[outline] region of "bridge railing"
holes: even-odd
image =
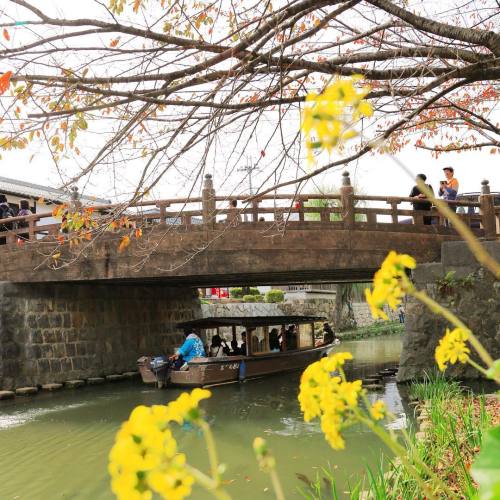
[[[211,176],[206,176],[202,196],[198,197],[143,201],[133,204],[114,204],[93,206],[92,217],[98,228],[107,227],[114,220],[126,218],[127,227],[173,226],[184,231],[198,227],[202,229],[233,228],[244,228],[250,225],[275,225],[320,224],[326,228],[430,232],[455,232],[447,220],[434,208],[428,211],[415,210],[408,205],[418,200],[406,197],[355,195],[348,173],[344,172],[340,194],[306,194],[302,193],[257,195],[217,196],[214,189]],[[0,241],[12,245],[38,241],[52,242],[56,239],[63,240],[72,235],[61,232],[61,224],[49,213],[0,220]],[[461,219],[480,237],[495,239],[500,235],[500,206],[494,205],[494,196],[490,194],[488,182],[483,180],[482,192],[477,202],[464,200],[448,201],[449,205],[454,208]],[[67,207],[69,211],[84,210],[78,202],[76,206]]]

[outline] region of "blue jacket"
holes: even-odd
[[[204,357],[206,356],[203,344],[200,338],[196,334],[190,333],[184,342],[178,350],[178,354],[182,355],[185,362],[188,362],[192,359],[196,357]]]

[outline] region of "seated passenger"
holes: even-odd
[[[250,332],[252,344],[252,353],[260,352],[260,342],[258,336]]]
[[[247,354],[246,334],[246,332],[245,331],[241,333],[242,343],[238,350],[240,355],[246,356]]]
[[[272,328],[269,334],[269,347],[271,351],[272,352],[279,351],[280,349],[280,344],[279,340],[278,329],[276,328]]]
[[[221,357],[225,355],[226,355],[225,350],[223,343],[223,339],[219,336],[221,335],[216,334],[212,338],[210,349],[210,356],[213,357]]]
[[[325,345],[333,343],[335,339],[335,334],[331,327],[330,327],[329,323],[324,323],[323,326],[323,344]]]
[[[184,371],[188,369],[188,364],[193,358],[206,356],[204,347],[202,341],[195,330],[186,329],[184,332],[185,340],[178,350],[176,354],[169,357],[170,361],[174,362],[173,367],[175,369]]]
[[[285,340],[286,340],[286,351],[298,349],[297,348],[297,334],[295,330],[295,325],[291,324],[286,332]]]

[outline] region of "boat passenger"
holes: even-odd
[[[272,353],[273,352],[280,351],[280,346],[278,330],[277,328],[272,328],[269,334],[269,347]]]
[[[257,335],[251,331],[250,332],[252,344],[252,353],[259,352],[260,352],[261,348],[261,345],[259,339]]]
[[[210,349],[210,357],[221,357],[225,355],[223,343],[221,336],[217,334],[212,337],[212,339]]]
[[[239,350],[239,354],[245,356],[247,355],[246,333],[246,332],[244,331],[241,333],[242,343],[238,350]]]
[[[202,340],[200,338],[197,331],[193,329],[192,330],[186,329],[184,332],[185,340],[178,350],[176,354],[169,357],[170,361],[174,362],[173,367],[175,369],[183,371],[188,369],[188,364],[193,358],[206,356]]]
[[[326,321],[323,325],[323,344],[325,345],[333,343],[335,340],[335,334],[331,327]]]
[[[295,325],[291,324],[286,332],[285,338],[286,342],[286,350],[293,350],[297,349],[297,334],[295,329]]]

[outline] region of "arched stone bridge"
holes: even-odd
[[[4,232],[7,244],[0,246],[0,281],[21,282],[163,282],[170,285],[213,286],[227,286],[239,284],[275,284],[311,282],[365,281],[370,279],[390,249],[411,254],[420,262],[439,261],[442,242],[462,239],[435,209],[428,212],[410,210],[409,198],[366,196],[355,196],[348,175],[344,174],[340,195],[321,195],[315,194],[224,197],[215,195],[210,175],[206,178],[202,197],[142,202],[131,207],[112,205],[98,207],[91,217],[97,224],[84,239],[78,232],[60,233],[60,224],[46,223],[47,216],[39,215],[2,221],[9,222],[24,221],[25,227]],[[478,202],[458,201],[454,205],[464,207],[460,216],[480,238],[497,239],[500,214],[486,183]],[[131,244],[121,253],[118,248],[123,236],[131,236]],[[110,221],[120,219],[128,228],[109,229]],[[432,217],[432,225],[424,225],[423,216]],[[228,208],[229,201],[239,200],[237,207]],[[137,227],[143,231],[139,240],[134,234]],[[80,244],[70,244],[70,239],[78,239]],[[71,210],[84,210],[76,204]]]

